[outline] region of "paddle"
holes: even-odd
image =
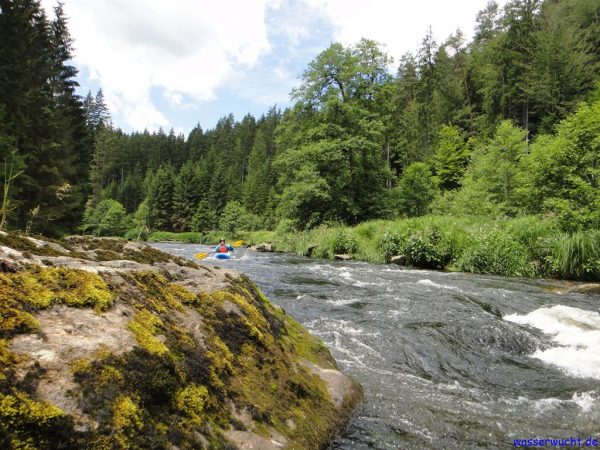
[[[211,252],[203,253],[197,253],[195,256],[195,258],[199,259],[203,259],[207,257],[209,255],[216,252],[212,251]],[[232,242],[231,245],[236,248],[244,244],[244,241],[242,240],[237,240],[239,241]]]

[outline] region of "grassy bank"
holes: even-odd
[[[393,256],[404,255],[407,265],[419,268],[514,276],[541,277],[595,281],[600,280],[600,230],[592,230],[571,234],[561,233],[553,221],[530,217],[492,221],[488,219],[428,216],[422,218],[388,221],[369,221],[353,227],[323,227],[301,232],[281,228],[273,232],[262,232],[241,233],[239,237],[245,239],[249,244],[272,241],[276,250],[319,258],[332,258],[337,254],[351,254],[353,259],[377,263],[388,263]]]
[[[304,231],[296,231],[281,225],[274,231],[240,232],[223,236],[230,242],[241,238],[249,245],[272,241],[275,250],[318,258],[333,259],[336,254],[350,254],[353,259],[376,263],[388,263],[393,256],[404,255],[406,265],[418,268],[512,276],[543,277],[588,281],[600,281],[600,230],[589,230],[571,234],[560,232],[554,221],[532,217],[498,220],[481,219],[473,217],[428,216],[414,219],[368,221],[353,227],[341,226],[326,226]],[[150,241],[174,240],[180,242],[214,244],[223,234],[219,232],[201,233],[176,233],[154,232],[149,237]]]

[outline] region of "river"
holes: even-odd
[[[238,248],[233,260],[219,261],[208,258],[204,262],[245,273],[252,278],[272,302],[278,305],[327,344],[342,371],[354,377],[364,388],[365,400],[344,433],[334,440],[330,449],[497,448],[512,447],[515,439],[562,438],[600,439],[600,298],[579,294],[558,295],[552,291],[561,284],[554,281],[402,269],[396,266],[308,259],[286,254],[257,253]],[[156,248],[191,259],[196,252],[205,251],[209,247],[159,242]]]

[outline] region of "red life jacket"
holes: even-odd
[[[228,248],[224,245],[220,245],[218,249],[219,254],[220,253],[224,253],[228,252]]]

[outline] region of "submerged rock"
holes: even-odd
[[[258,244],[250,247],[251,250],[259,252],[274,252],[274,249],[272,243],[261,243],[263,244]]]
[[[579,293],[593,295],[600,295],[600,283],[586,283],[582,284],[578,284],[570,287],[566,289],[560,291],[560,293]]]
[[[274,307],[248,278],[230,271],[199,265],[145,246],[114,239],[72,237],[57,243],[0,233],[0,446],[10,448],[281,448],[322,448],[347,420],[362,396],[360,385],[338,371],[328,349],[280,309]]]
[[[352,256],[347,254],[336,254],[335,256],[334,254],[334,259],[337,260],[348,261],[352,260]]]
[[[397,255],[391,257],[390,262],[391,263],[399,265],[406,265],[406,256],[404,255]]]

